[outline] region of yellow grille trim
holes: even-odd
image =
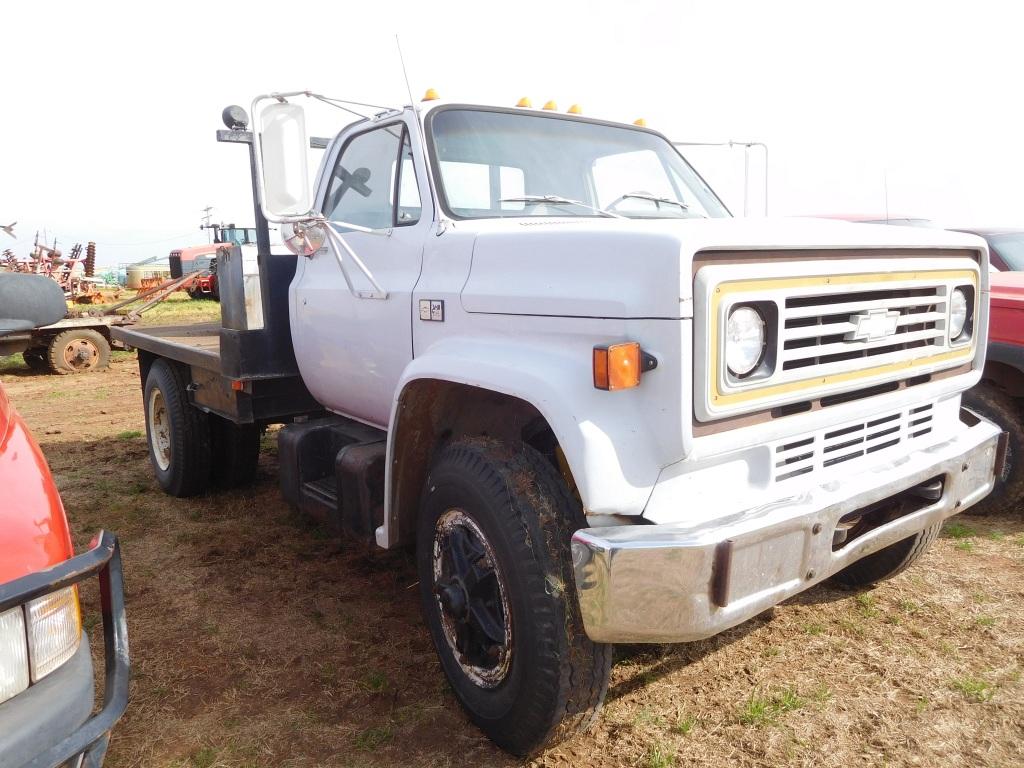
[[[719,360],[719,306],[726,295],[753,290],[765,290],[842,285],[916,281],[927,282],[955,279],[963,279],[971,284],[978,296],[978,274],[971,270],[940,270],[904,272],[815,276],[792,278],[770,278],[725,282],[718,285],[712,295],[711,308],[711,326],[713,330],[710,349],[710,390],[712,407],[730,405],[851,381],[948,362],[952,363],[973,356],[976,338],[962,348],[874,367],[800,380],[734,393],[721,393],[718,386]]]

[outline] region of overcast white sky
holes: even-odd
[[[334,96],[385,104],[408,103],[393,38],[400,33],[415,96],[434,86],[445,99],[510,105],[526,94],[538,105],[550,97],[563,109],[579,102],[587,115],[630,121],[642,115],[650,126],[678,140],[756,139],[770,144],[770,213],[884,212],[887,177],[889,210],[955,224],[1024,225],[1024,144],[1019,139],[1024,5],[1016,2],[710,2],[636,0],[613,2],[419,2],[68,3],[19,1],[5,4],[0,29],[0,224],[17,220],[17,241],[0,232],[0,246],[26,256],[38,228],[68,246],[76,241],[97,240],[101,264],[133,261],[206,240],[198,230],[202,207],[213,205],[213,217],[251,226],[252,212],[246,151],[213,141],[222,107],[271,90],[313,89]],[[690,157],[737,213],[742,211],[742,153],[701,152]],[[311,129],[321,135],[343,124],[334,112]]]

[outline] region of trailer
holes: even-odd
[[[29,344],[22,354],[25,362],[31,370],[59,374],[73,374],[94,372],[106,368],[109,363],[112,349],[126,349],[115,337],[112,329],[130,326],[138,322],[144,312],[181,288],[186,289],[209,273],[203,271],[167,281],[112,306],[99,310],[80,310],[56,323],[40,327],[24,333],[16,341]],[[120,312],[141,301],[140,306]]]

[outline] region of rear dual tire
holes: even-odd
[[[254,424],[235,424],[215,415],[202,412],[189,402],[187,388],[191,377],[188,367],[158,358],[150,367],[144,388],[144,403],[147,439],[152,467],[158,483],[165,493],[179,498],[204,494],[212,488],[225,489],[251,484],[256,476],[259,448],[259,428]]]

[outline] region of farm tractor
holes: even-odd
[[[217,252],[221,247],[235,245],[252,245],[256,243],[256,228],[238,228],[233,223],[227,224],[219,224],[201,225],[200,229],[211,229],[213,233],[213,243],[171,250],[169,260],[172,278],[179,278],[192,273],[204,273],[187,289],[192,298],[211,298],[216,300],[220,298],[216,269]]]

